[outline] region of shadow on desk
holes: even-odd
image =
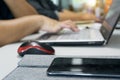
[[[119,35],[117,34],[116,34],[112,36],[109,42],[106,46],[110,48],[115,48],[120,49],[120,33]]]

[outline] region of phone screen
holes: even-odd
[[[51,64],[47,71],[47,74],[51,76],[58,76],[56,75],[61,76],[89,76],[93,77],[91,76],[102,77],[120,77],[120,59],[109,59],[93,58],[55,58]]]

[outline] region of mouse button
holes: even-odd
[[[34,41],[35,42],[31,42],[30,45],[35,46],[39,46],[39,43]]]
[[[54,53],[50,51],[44,50],[40,50],[32,48],[27,51],[32,52],[34,52],[30,54],[34,54],[45,55],[53,55]]]
[[[48,50],[53,51],[55,50],[49,45],[45,43],[41,43],[40,46]]]
[[[43,47],[39,46],[34,46],[35,49],[36,47],[36,49],[46,53],[49,54],[54,54],[55,53],[54,49],[49,50],[45,48],[42,46]]]
[[[27,46],[31,46],[32,45],[30,41],[25,41],[27,42],[23,42],[20,46],[21,47]]]
[[[28,55],[55,55],[53,53],[49,53],[44,51],[45,50],[39,50],[36,48],[31,48],[27,50],[22,53],[18,54],[22,57],[27,54]]]
[[[31,48],[24,52],[26,54],[40,54],[38,55],[43,54],[41,55],[45,54],[43,55],[48,54],[44,52],[44,51],[36,49],[37,48]]]
[[[33,47],[30,45],[25,45],[27,46],[22,46],[18,48],[17,52],[20,53],[21,53],[28,50],[29,49]]]

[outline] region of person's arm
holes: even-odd
[[[4,0],[4,1],[8,6],[12,13],[13,13],[14,17],[18,18],[19,17],[30,15],[33,15],[38,14],[36,10],[35,11],[35,7],[34,9],[26,0]]]
[[[44,16],[38,15],[34,15],[32,16],[28,16],[19,18],[12,20],[0,20],[0,46],[4,46],[3,45],[18,41],[24,37],[35,32],[39,30],[43,30],[48,32],[55,33],[59,31],[64,28],[68,28],[74,31],[78,31],[78,29],[73,22],[69,20],[67,21],[59,22],[55,20],[48,18]]]
[[[38,30],[39,30],[40,27],[38,26],[41,26],[43,22],[42,23],[42,19],[40,19],[40,20],[32,16],[28,18],[28,17],[21,18],[12,20],[1,20],[0,23],[0,46],[2,46],[6,44],[18,41],[22,38],[29,34],[30,34]]]
[[[38,14],[38,13],[34,7],[29,4],[26,0],[4,0],[5,2],[8,6],[12,12],[15,17],[20,17],[28,15],[33,15]],[[96,20],[96,18],[93,14],[83,13],[78,13],[67,10],[62,10],[62,12],[58,12],[58,16],[60,21],[67,20],[72,20],[76,21],[83,20]]]
[[[65,11],[64,9],[61,13],[60,11],[58,15],[59,16],[59,20],[63,21],[64,20],[70,19],[74,21],[87,20],[97,20],[97,17],[96,19],[95,15],[88,13],[76,12],[70,11],[65,9]]]

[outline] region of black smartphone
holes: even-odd
[[[120,79],[120,59],[110,59],[94,58],[55,58],[51,64],[47,71],[47,75],[52,76],[81,76],[86,77],[84,76],[89,77],[119,77]]]

